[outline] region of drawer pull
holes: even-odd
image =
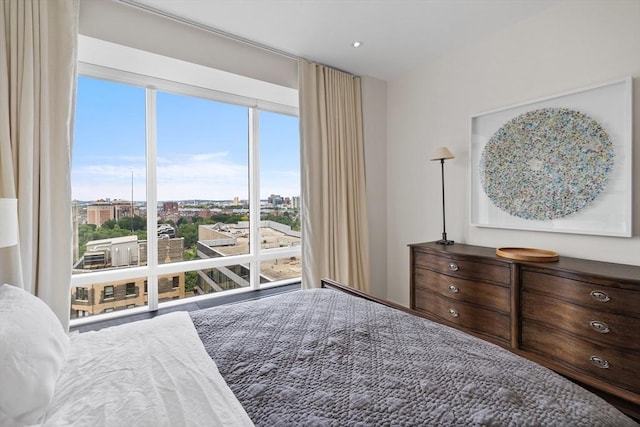
[[[610,329],[606,323],[598,321],[590,321],[590,326],[597,332],[605,334],[610,332]]]
[[[448,266],[449,270],[452,271],[458,271],[459,269],[458,265],[454,263],[449,263]]]
[[[591,291],[590,294],[594,299],[600,302],[606,302],[610,300],[610,298],[607,293],[606,293],[602,291]]]
[[[590,359],[593,364],[597,367],[600,368],[605,369],[609,368],[609,362],[605,359],[598,356],[591,356]]]
[[[457,293],[459,292],[459,288],[458,288],[454,285],[449,285],[448,288],[449,291],[453,293]]]
[[[458,311],[452,308],[451,307],[448,311],[451,316],[454,317],[458,317],[459,315]]]

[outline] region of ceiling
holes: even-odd
[[[434,60],[452,50],[460,48],[476,40],[487,36],[563,0],[119,0],[175,18],[224,32],[292,56],[301,57],[353,73],[388,80],[406,71]],[[362,46],[357,49],[351,46],[354,41],[362,41]]]

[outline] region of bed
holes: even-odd
[[[337,426],[404,425],[467,426],[633,426],[638,425],[602,399],[549,370],[497,346],[398,309],[331,289],[314,289],[288,293],[189,313],[175,313],[95,332],[69,336],[69,345],[60,363],[60,372],[53,382],[51,398],[37,422],[47,425],[176,425]],[[141,358],[149,372],[128,365]],[[0,395],[0,416],[6,416],[5,394]],[[86,413],[99,414],[85,420]],[[0,417],[0,425],[9,425]]]

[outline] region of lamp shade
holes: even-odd
[[[6,247],[16,245],[18,242],[18,224],[17,203],[17,199],[0,198],[0,247]]]
[[[441,147],[437,148],[433,155],[431,159],[433,161],[437,160],[450,159],[454,159],[455,157],[447,147]]]

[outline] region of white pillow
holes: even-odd
[[[69,339],[57,317],[42,300],[20,288],[5,284],[0,286],[0,419],[5,424],[11,422],[15,425],[28,425],[36,423],[43,417],[53,396],[55,384],[66,357]]]

